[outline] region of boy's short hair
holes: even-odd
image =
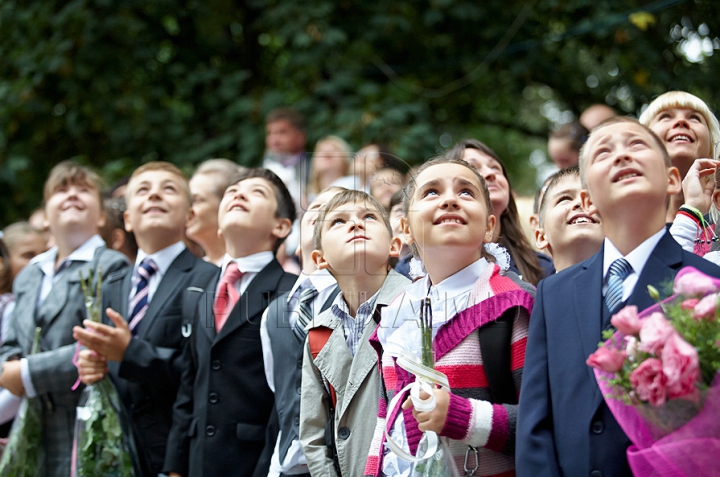
[[[704,101],[696,96],[683,91],[669,91],[659,96],[654,100],[650,104],[640,117],[639,122],[644,125],[649,125],[652,120],[662,111],[673,108],[687,108],[696,111],[704,116],[710,133],[710,145],[714,148],[715,143],[720,141],[720,125],[717,118],[712,112]],[[711,153],[715,154],[718,152],[713,150]]]
[[[76,163],[72,161],[63,161],[53,167],[44,185],[43,194],[44,202],[46,202],[62,187],[69,185],[82,185],[87,186],[97,191],[98,201],[102,203],[101,191],[104,187],[104,183],[98,174],[90,168]]]
[[[589,134],[588,130],[584,126],[578,122],[570,122],[572,123],[567,123],[551,131],[548,138],[557,139],[565,139],[570,140],[572,149],[575,151],[579,151],[584,143],[587,139]]]
[[[305,131],[305,121],[303,115],[291,108],[283,107],[285,108],[277,108],[269,112],[266,118],[266,124],[270,124],[282,120],[284,120],[291,124],[293,128],[304,133]]]
[[[638,125],[649,134],[660,149],[666,167],[672,167],[672,161],[662,140],[647,126],[635,119],[625,116],[616,116],[607,119],[594,128],[580,151],[579,158],[579,168],[581,183],[584,188],[586,185],[585,177],[588,165],[588,144],[590,144],[592,137],[602,128],[615,124],[622,123],[626,123]]]
[[[401,187],[401,189],[394,193],[390,200],[389,206],[388,209],[389,211],[396,206],[402,204],[404,196],[404,191]]]
[[[142,165],[133,171],[128,182],[128,187],[125,194],[126,200],[129,200],[132,189],[129,187],[137,176],[146,172],[159,171],[169,172],[180,179],[185,195],[189,203],[191,203],[192,199],[187,178],[179,168],[173,164],[165,161],[153,161]]]
[[[367,202],[378,211],[389,233],[390,237],[393,236],[391,224],[386,210],[375,198],[363,191],[355,190],[345,190],[335,195],[330,201],[321,208],[318,217],[313,233],[313,245],[316,250],[323,250],[322,245],[322,225],[326,219],[328,213],[346,204],[350,203]]]
[[[544,227],[546,213],[547,211],[549,199],[548,198],[551,194],[552,190],[557,186],[560,181],[567,177],[579,177],[580,174],[578,165],[565,168],[551,175],[547,183],[540,205],[538,213],[538,223],[540,227]]]
[[[296,207],[293,199],[285,184],[275,173],[268,169],[260,168],[249,168],[237,173],[231,180],[228,187],[248,179],[255,178],[262,178],[271,184],[277,203],[277,208],[275,214],[275,218],[280,218],[289,219],[292,223],[296,218]],[[275,244],[274,250],[276,252],[286,237],[282,237]]]

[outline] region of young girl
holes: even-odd
[[[381,371],[385,394],[381,401],[378,424],[365,471],[366,475],[400,476],[411,466],[386,449],[383,429],[387,426],[394,441],[415,454],[422,432],[433,431],[450,439],[449,450],[461,475],[514,475],[515,426],[529,317],[533,302],[533,296],[517,283],[522,283],[513,273],[501,274],[500,267],[487,261],[484,245],[492,239],[496,223],[487,186],[478,172],[463,160],[440,158],[424,164],[407,187],[404,206],[403,230],[407,241],[423,261],[428,275],[410,285],[385,309],[376,336],[370,339],[381,352]],[[451,392],[433,389],[436,406],[432,411],[420,412],[414,409],[410,400],[404,400],[403,409],[388,410],[386,405],[395,393],[414,381],[415,377],[399,366],[391,356],[397,349],[420,357],[420,342],[417,320],[420,301],[426,297],[431,299],[435,369],[447,376]]]
[[[468,139],[459,142],[448,152],[448,156],[454,159],[461,159],[467,162],[478,171],[485,181],[490,192],[491,205],[491,212],[496,216],[496,226],[492,240],[508,250],[511,260],[510,270],[518,274],[526,281],[535,285],[543,278],[555,272],[551,259],[546,255],[535,251],[530,245],[520,224],[517,206],[514,199],[511,186],[505,169],[498,155],[485,144],[474,139]]]

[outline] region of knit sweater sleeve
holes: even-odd
[[[455,440],[459,440],[473,447],[482,447],[508,455],[514,455],[518,404],[494,404],[488,401],[466,398],[451,394],[446,422],[441,434]],[[529,317],[527,311],[523,308],[518,307],[514,318],[511,342],[511,370],[517,393],[519,396],[528,331]]]

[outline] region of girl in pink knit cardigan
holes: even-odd
[[[407,476],[411,465],[399,458],[385,446],[384,430],[387,426],[394,441],[414,454],[423,432],[432,431],[449,439],[449,449],[461,475],[490,476],[514,476],[515,425],[530,311],[533,303],[532,288],[513,274],[505,274],[497,264],[489,262],[484,244],[492,241],[497,223],[492,211],[488,189],[481,175],[464,161],[441,158],[425,163],[408,186],[404,206],[406,216],[402,224],[406,240],[422,260],[428,275],[411,285],[382,311],[381,323],[371,341],[380,355],[382,382],[377,425],[364,474],[374,476]],[[436,405],[432,411],[422,412],[415,410],[410,399],[406,399],[402,407],[388,413],[387,405],[396,393],[415,380],[414,376],[398,366],[388,349],[396,348],[420,357],[420,342],[417,318],[420,301],[427,296],[431,298],[433,318],[433,345],[436,369],[448,376],[451,392],[433,388]],[[506,358],[496,360],[495,355],[483,358],[480,328],[505,326],[505,342],[493,347],[493,353],[501,351]]]

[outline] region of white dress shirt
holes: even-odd
[[[147,258],[151,259],[157,266],[157,272],[152,275],[148,282],[148,304],[152,301],[154,294],[168,269],[173,262],[186,248],[185,244],[181,241],[178,242],[150,255],[139,248],[135,264],[133,270],[133,285],[130,292],[129,300],[132,300],[136,293],[137,284],[140,280],[138,269],[143,260]]]
[[[327,300],[335,288],[336,280],[327,270],[317,270],[309,276],[302,272],[291,289],[286,303],[288,307],[293,306],[293,311],[299,302],[299,288],[308,278],[319,293],[312,302],[312,309],[319,312],[322,306]],[[308,472],[307,465],[299,440],[293,440],[282,463],[279,459],[279,446],[282,435],[281,431],[278,436],[272,457],[268,477],[277,477],[281,474],[303,474]],[[260,330],[266,379],[271,390],[275,393],[274,376],[274,362],[271,345],[271,340],[267,328],[267,308],[262,317]],[[289,313],[289,325],[292,330],[297,319],[297,313]]]
[[[648,259],[660,240],[667,232],[664,226],[660,231],[648,238],[632,251],[624,257],[630,264],[633,270],[625,279],[623,283],[623,302],[629,298],[633,291],[640,275]],[[608,238],[605,238],[604,246],[603,269],[603,284],[602,293],[604,297],[607,290],[607,279],[608,271],[612,263],[623,256],[612,243]]]
[[[224,275],[229,263],[235,261],[239,270],[243,273],[241,277],[235,284],[235,288],[238,293],[238,297],[242,295],[256,275],[274,259],[274,253],[269,251],[264,251],[247,256],[238,258],[233,258],[226,254],[222,262],[220,281]],[[215,298],[217,298],[218,290],[215,290]]]

